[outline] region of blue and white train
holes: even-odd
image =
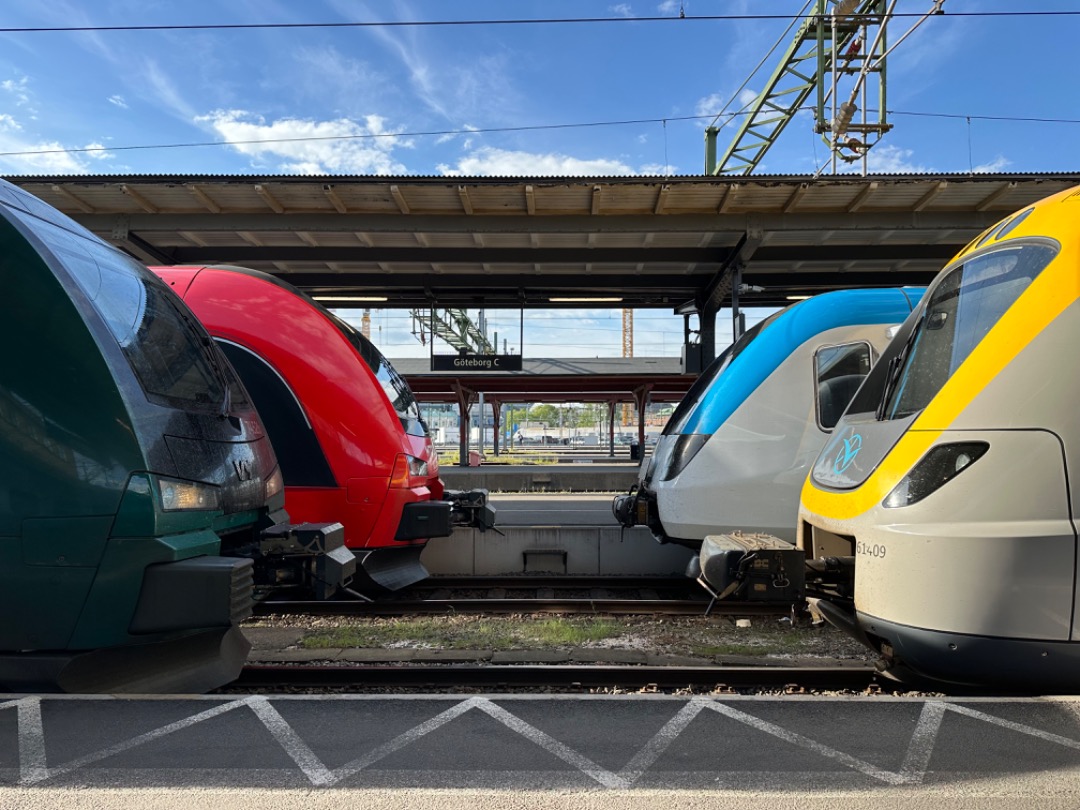
[[[646,525],[660,543],[678,543],[697,550],[705,536],[734,531],[766,533],[794,543],[800,491],[810,468],[843,411],[895,331],[921,299],[922,287],[840,291],[823,294],[787,307],[750,329],[707,368],[674,412],[631,492],[614,498],[614,517],[625,527]]]

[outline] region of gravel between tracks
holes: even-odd
[[[828,625],[793,627],[789,621],[764,616],[751,619],[749,627],[740,627],[728,617],[555,616],[551,615],[484,616],[460,615],[395,618],[370,617],[354,618],[286,616],[264,616],[243,625],[257,650],[284,649],[352,648],[430,651],[463,649],[536,650],[605,649],[643,651],[647,653],[695,659],[705,663],[790,664],[819,662],[868,662],[875,658],[871,652]]]

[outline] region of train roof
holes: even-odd
[[[842,327],[875,324],[897,324],[906,319],[921,297],[924,287],[905,287],[888,289],[843,290],[823,294],[797,303],[771,316],[746,334],[719,357],[702,376],[700,381],[709,391],[700,395],[698,404],[682,425],[682,433],[712,433],[800,346],[818,334]]]

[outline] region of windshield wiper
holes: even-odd
[[[882,394],[875,412],[875,419],[882,422],[885,418],[885,411],[903,371],[905,362],[919,335],[926,316],[926,310],[924,310],[912,330],[899,354],[889,361],[886,379]]]

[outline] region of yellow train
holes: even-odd
[[[959,684],[990,684],[1041,690],[1080,688],[1077,525],[1080,497],[1076,468],[1080,461],[1080,376],[1075,365],[1080,333],[1080,188],[1056,194],[1003,220],[976,238],[939,274],[861,387],[814,465],[802,491],[797,536],[811,567],[807,584],[825,616],[881,653],[882,669],[903,678],[918,676]]]

